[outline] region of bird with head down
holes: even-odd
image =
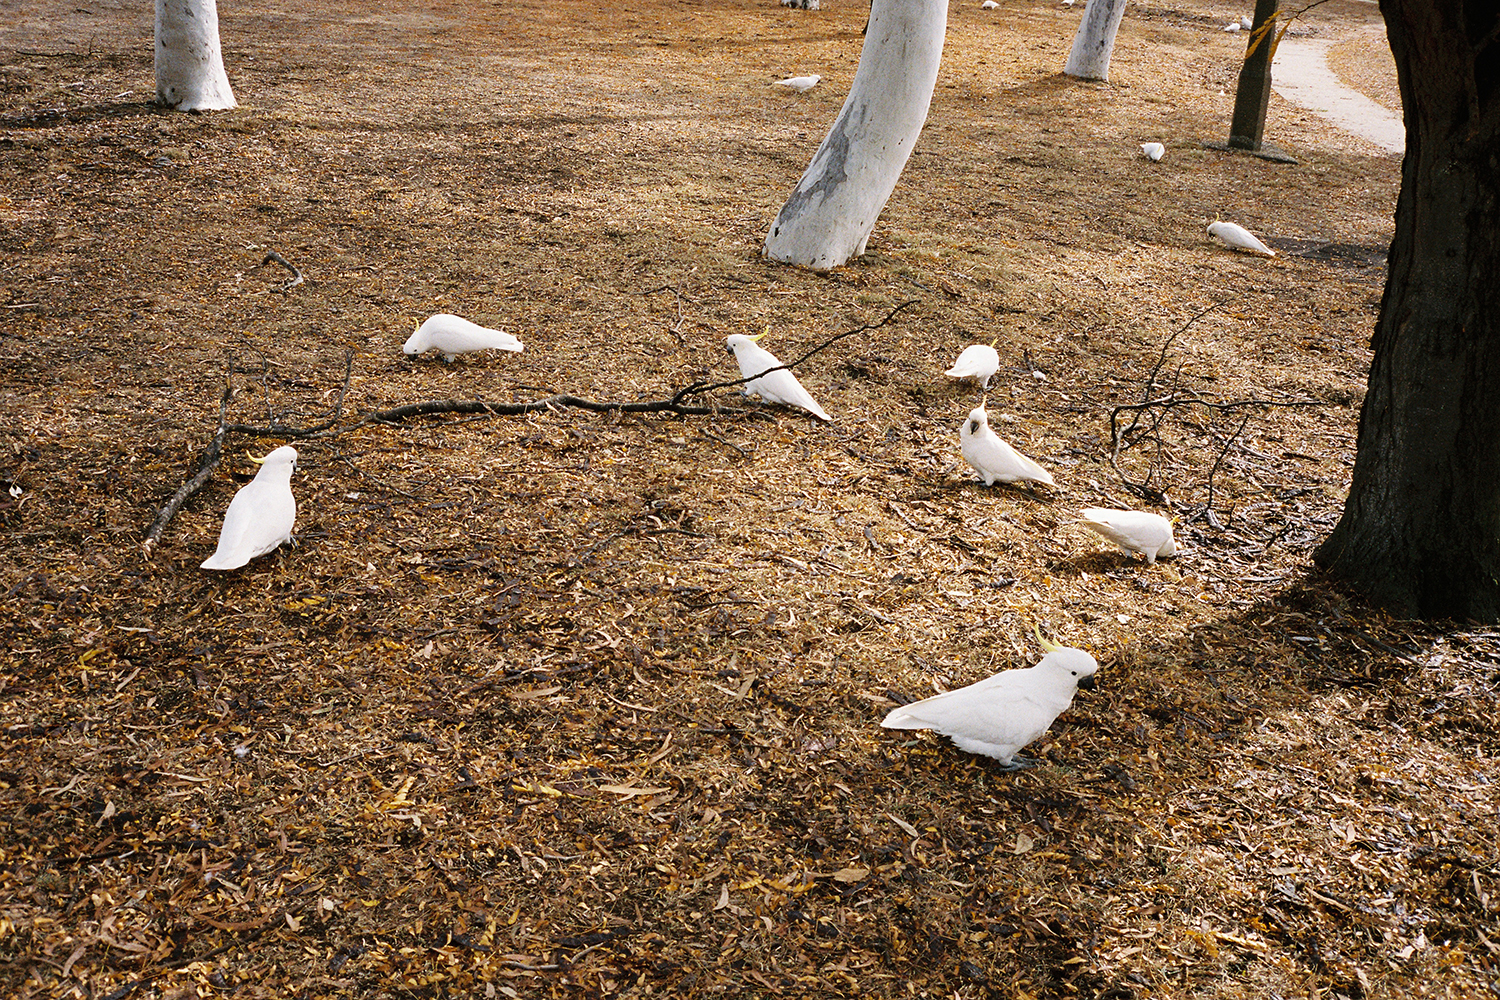
[[[453,314],[439,313],[430,317],[422,323],[403,345],[403,352],[409,356],[418,355],[435,347],[449,363],[459,354],[491,349],[518,352],[524,351],[524,345],[515,336],[502,331],[484,327]]]
[[[989,381],[999,369],[999,355],[992,342],[990,345],[977,344],[968,346],[960,353],[952,367],[943,374],[960,380],[966,378],[979,382],[982,390],[987,390]]]
[[[1079,522],[1117,545],[1129,555],[1141,555],[1150,566],[1159,558],[1173,557],[1177,554],[1172,524],[1166,517],[1151,512],[1103,508],[1086,508],[1080,511],[1081,517]]]
[[[1046,655],[1032,667],[1003,671],[968,686],[904,705],[888,713],[880,725],[894,729],[930,729],[949,738],[959,749],[996,759],[1007,771],[1032,766],[1036,762],[1017,756],[1020,750],[1044,734],[1060,714],[1069,708],[1079,687],[1091,688],[1099,665],[1093,656],[1080,649],[1060,646],[1043,638],[1038,627],[1035,633]]]

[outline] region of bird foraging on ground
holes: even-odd
[[[808,91],[820,82],[822,76],[815,74],[791,77],[776,81],[773,85],[787,87],[800,93]]]
[[[1241,30],[1242,26],[1238,20],[1227,25],[1222,29],[1226,32],[1237,32]]]
[[[999,3],[994,0],[984,0],[980,5],[982,9],[989,10],[995,9],[999,7]]]
[[[1276,257],[1275,253],[1245,228],[1233,223],[1216,220],[1207,227],[1208,234],[1217,238],[1232,248],[1242,249],[1269,257]]]
[[[1165,148],[1163,144],[1159,142],[1142,143],[1140,147],[1145,157],[1152,162],[1156,162],[1161,160],[1165,152]]]
[[[1044,734],[1056,718],[1068,708],[1079,686],[1091,687],[1099,665],[1092,655],[1080,649],[1059,646],[1044,639],[1037,630],[1037,638],[1048,653],[1033,667],[1003,671],[976,683],[894,709],[882,720],[881,727],[895,729],[930,729],[947,737],[962,750],[995,758],[1008,771],[1031,766],[1036,762],[1016,757],[1017,752]]]
[[[514,336],[499,330],[487,328],[455,315],[440,312],[430,317],[421,324],[403,346],[404,353],[413,357],[435,347],[441,353],[445,361],[452,362],[458,354],[494,349],[515,352],[524,351],[524,345]]]
[[[1021,455],[993,432],[989,425],[986,409],[982,405],[972,411],[960,428],[961,451],[966,461],[978,472],[987,487],[997,481],[1007,483],[1022,481],[1040,482],[1055,487],[1053,476],[1035,462]]]
[[[987,389],[989,381],[999,368],[999,356],[994,346],[977,344],[966,347],[960,354],[951,368],[944,373],[948,377],[973,379],[980,383],[982,389]]]
[[[1086,508],[1080,511],[1081,523],[1118,546],[1128,554],[1144,556],[1149,566],[1158,559],[1177,555],[1171,522],[1163,516],[1149,512],[1101,508]]]
[[[260,459],[250,458],[261,466],[252,481],[238,490],[227,508],[216,551],[200,565],[202,569],[229,570],[244,566],[251,560],[278,547],[289,539],[295,522],[297,507],[290,486],[290,478],[296,467],[298,452],[292,446],[281,446]]]
[[[1238,22],[1243,30],[1250,30],[1253,26],[1253,22],[1251,17],[1247,15],[1242,15]]]
[[[829,416],[797,379],[772,353],[758,346],[758,342],[766,333],[753,336],[737,334],[726,337],[727,350],[734,355],[743,377],[752,379],[741,386],[745,395],[757,394],[765,401],[804,409],[823,421],[832,421]]]

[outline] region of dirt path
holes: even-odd
[[[1378,145],[1394,155],[1404,152],[1405,128],[1400,115],[1392,112],[1359,91],[1348,86],[1329,67],[1328,54],[1341,40],[1332,38],[1298,38],[1288,34],[1278,48],[1273,65],[1273,89],[1285,99],[1319,114],[1343,129]]]

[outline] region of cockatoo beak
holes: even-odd
[[[1092,690],[1096,688],[1096,675],[1091,675],[1079,680],[1077,686],[1079,689]]]
[[[1034,623],[1033,627],[1040,646],[1047,652],[1050,653],[1062,648],[1061,646],[1048,640],[1042,635],[1038,624]]]

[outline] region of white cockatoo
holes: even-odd
[[[947,737],[962,750],[995,758],[1009,771],[1031,766],[1031,761],[1015,758],[1018,751],[1044,734],[1060,713],[1068,709],[1079,686],[1091,687],[1099,665],[1093,656],[1080,649],[1058,646],[1037,634],[1047,654],[1033,667],[1003,671],[976,683],[894,709],[880,724],[889,729],[930,729]]]
[[[1086,508],[1080,511],[1081,523],[1117,545],[1128,554],[1144,556],[1148,564],[1153,564],[1159,558],[1175,556],[1177,552],[1171,522],[1163,516],[1149,512],[1102,508]]]
[[[252,481],[238,490],[226,511],[216,551],[200,565],[202,569],[229,570],[244,566],[251,560],[278,547],[290,538],[296,517],[297,505],[290,487],[290,478],[296,467],[298,452],[292,446],[281,446],[260,459],[250,458],[261,466]]]
[[[1243,25],[1238,21],[1234,21],[1227,25],[1222,29],[1226,32],[1237,32],[1241,30]]]
[[[999,7],[999,3],[994,0],[983,0],[980,6],[985,10],[992,10]]]
[[[822,76],[815,74],[810,75],[790,77],[776,81],[773,85],[787,87],[800,93],[808,91],[820,82]]]
[[[449,363],[459,354],[491,349],[518,352],[525,350],[522,342],[509,333],[484,327],[453,314],[439,313],[430,317],[421,324],[402,347],[406,355],[417,355],[435,347]]]
[[[971,411],[960,429],[961,452],[966,461],[977,470],[987,486],[997,481],[1007,483],[1022,481],[1042,482],[1049,486],[1056,486],[1052,476],[1035,462],[1021,455],[995,434],[990,427],[984,405]]]
[[[994,346],[977,344],[966,347],[960,354],[951,368],[943,374],[956,378],[970,378],[980,383],[982,389],[987,389],[989,381],[997,371],[999,366],[999,355]]]
[[[1165,148],[1163,144],[1159,142],[1142,143],[1140,147],[1145,157],[1152,162],[1160,161],[1163,157],[1165,152]]]
[[[1208,234],[1217,238],[1232,248],[1242,249],[1269,257],[1276,257],[1275,253],[1250,232],[1237,224],[1216,220],[1207,227]]]
[[[782,363],[771,353],[758,346],[757,341],[764,337],[764,333],[753,336],[740,334],[730,335],[726,341],[728,351],[734,355],[743,377],[759,376],[743,384],[742,391],[745,395],[758,394],[765,402],[782,404],[803,409],[824,421],[832,421],[829,416],[797,379],[790,369],[781,368]]]
[[[1238,22],[1243,30],[1250,30],[1253,26],[1253,21],[1251,17],[1247,15],[1242,15]]]

